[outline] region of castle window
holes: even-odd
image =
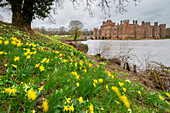
[[[147,32],[148,34],[148,30],[147,28]]]
[[[138,28],[135,29],[138,30]]]

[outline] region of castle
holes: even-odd
[[[166,24],[160,24],[158,27],[158,22],[156,22],[155,21],[154,26],[151,26],[150,22],[146,22],[142,21],[142,25],[138,25],[138,22],[135,20],[133,20],[133,24],[130,24],[128,19],[123,21],[121,20],[120,24],[118,23],[113,22],[110,20],[106,20],[108,21],[104,21],[103,24],[100,29],[94,28],[93,35],[94,38],[97,39],[141,39],[146,38],[150,39],[151,38],[156,39],[165,38],[166,36]]]

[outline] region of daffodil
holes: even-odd
[[[43,111],[46,112],[48,111],[48,104],[47,100],[43,102]]]
[[[141,92],[139,90],[138,93],[139,94],[141,95]]]
[[[119,82],[119,86],[122,87],[124,85],[123,82]]]
[[[13,67],[16,68],[17,68],[17,65],[12,64]]]
[[[76,86],[79,87],[79,83],[76,83]]]
[[[170,98],[170,94],[168,93],[165,94]]]
[[[93,86],[96,87],[96,85],[97,84],[93,83]]]
[[[2,41],[0,39],[0,44],[2,44]]]
[[[31,56],[29,54],[26,58],[26,59],[30,59]]]
[[[38,87],[39,91],[39,93],[42,91],[43,87],[42,85],[39,89]]]
[[[92,104],[90,103],[89,109],[90,113],[94,113],[94,109]]]
[[[159,97],[161,100],[165,100],[164,99],[160,94]]]
[[[5,52],[2,51],[0,51],[0,55],[1,55]]]
[[[78,97],[80,98],[77,100],[79,100],[79,104],[83,102],[83,98],[82,97]]]
[[[4,44],[7,45],[9,44],[9,41],[4,41]]]
[[[107,92],[109,92],[109,89],[107,84],[106,87]]]
[[[120,97],[122,98],[121,99],[124,103],[127,108],[130,108],[130,104],[126,96],[124,95]]]
[[[95,79],[92,81],[97,84],[98,84],[98,81]]]
[[[123,91],[126,92],[126,88],[123,87]]]
[[[74,109],[73,104],[69,107],[69,111],[72,111],[73,113]]]
[[[103,83],[103,79],[101,77],[99,80],[99,83]]]
[[[68,106],[64,106],[64,110],[62,110],[67,112],[69,110]]]
[[[20,56],[16,57],[15,56],[14,61],[19,61],[20,57],[18,57]]]
[[[32,87],[27,93],[28,99],[31,100],[35,100],[36,96],[37,97],[36,93],[33,89]]]
[[[71,100],[71,98],[66,98],[66,102],[69,104]]]

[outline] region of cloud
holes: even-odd
[[[164,24],[164,23],[168,26],[166,27],[170,27],[170,10],[169,3],[170,5],[170,0],[141,0],[141,2],[136,4],[138,5],[135,8],[134,3],[135,2],[130,2],[127,6],[126,8],[128,11],[122,15],[123,14],[117,13],[115,13],[115,6],[112,6],[111,11],[111,17],[109,17],[102,12],[100,8],[95,5],[94,4],[93,9],[95,12],[93,16],[90,16],[88,11],[84,11],[84,7],[83,3],[80,3],[79,6],[74,9],[73,5],[70,1],[69,3],[68,1],[63,4],[63,9],[57,9],[57,14],[54,14],[53,11],[51,11],[52,13],[51,14],[55,21],[55,23],[51,23],[47,17],[43,22],[43,20],[39,20],[37,19],[32,22],[32,27],[40,27],[44,26],[46,28],[58,28],[62,26],[68,27],[70,21],[75,20],[79,20],[84,24],[84,28],[92,29],[95,27],[100,27],[103,21],[110,19],[115,22],[120,24],[120,20],[130,19],[131,24],[133,20],[138,20],[138,21],[140,25],[142,21],[146,21],[151,22],[152,26],[156,21],[160,23],[160,24]],[[0,13],[3,17],[3,20],[7,22],[9,22],[11,21],[11,17],[8,12],[4,12],[3,13],[2,8],[0,8]]]

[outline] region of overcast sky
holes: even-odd
[[[120,23],[120,19],[121,20],[129,19],[131,24],[133,21],[134,20],[138,20],[138,22],[140,25],[142,21],[151,22],[151,26],[152,24],[153,26],[154,22],[158,22],[160,24],[166,24],[167,27],[170,27],[170,8],[169,3],[170,5],[170,0],[141,0],[141,1],[139,4],[138,2],[136,7],[133,2],[130,2],[126,8],[128,10],[125,14],[115,13],[115,9],[114,5],[111,9],[111,17],[110,17],[106,15],[101,11],[100,7],[94,6],[93,9],[95,12],[93,16],[90,16],[88,12],[89,11],[84,11],[84,5],[82,4],[75,10],[71,2],[65,2],[63,5],[63,9],[57,9],[57,14],[55,14],[54,15],[53,10],[51,14],[55,21],[53,21],[53,23],[50,22],[48,18],[43,21],[44,20],[34,20],[32,23],[32,27],[40,27],[44,26],[46,28],[58,28],[62,26],[67,27],[68,27],[70,21],[73,20],[79,20],[83,23],[84,27],[84,29],[92,29],[95,27],[100,27],[103,21],[105,21],[109,19],[113,21],[113,22]],[[11,14],[9,11],[5,11],[4,13],[4,9],[0,8],[0,14],[4,17],[0,19],[6,22],[11,22]],[[69,0],[64,0],[67,1]]]

